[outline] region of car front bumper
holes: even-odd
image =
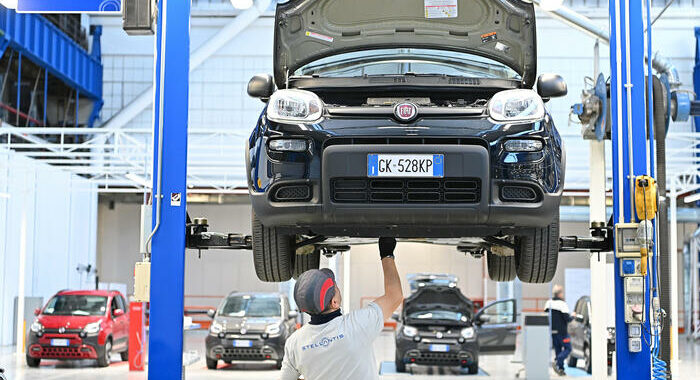
[[[323,235],[368,237],[385,236],[408,237],[464,237],[464,227],[469,227],[471,236],[490,235],[500,230],[547,226],[557,216],[562,191],[549,193],[535,177],[547,171],[543,160],[522,165],[516,170],[520,175],[502,175],[497,179],[493,179],[488,149],[480,145],[449,145],[439,146],[417,145],[337,145],[323,149],[320,176],[316,179],[299,179],[281,178],[272,182],[265,192],[251,191],[253,210],[264,225],[288,228],[296,232],[307,231]],[[411,179],[381,178],[367,178],[367,155],[381,153],[407,153],[416,154],[445,154],[445,178]],[[526,202],[505,200],[503,190],[510,187],[530,189],[535,198]],[[293,202],[280,200],[277,196],[284,189],[290,190],[295,187],[308,188],[308,199]],[[342,192],[364,199],[351,201],[338,199]],[[348,191],[337,184],[353,182],[359,184]],[[388,201],[381,201],[376,198],[387,194],[401,197]],[[419,200],[425,196],[431,197],[429,201]],[[471,185],[460,185],[468,180]],[[381,186],[395,186],[388,189]]]
[[[238,362],[275,362],[283,360],[285,339],[281,336],[264,339],[258,336],[245,337],[237,338],[243,340],[249,340],[253,343],[251,347],[234,347],[234,339],[229,337],[222,338],[209,334],[205,340],[206,350],[206,356],[211,359]]]
[[[478,344],[474,341],[470,341],[460,344],[450,340],[440,341],[436,340],[416,342],[407,338],[401,338],[397,340],[397,358],[407,364],[442,366],[460,366],[464,367],[469,366],[478,365]],[[433,344],[447,345],[450,351],[444,352],[435,352],[430,349]]]
[[[104,353],[104,346],[98,345],[98,336],[81,338],[78,334],[67,334],[63,335],[51,334],[45,334],[40,337],[30,332],[27,344],[27,355],[32,358],[45,359],[73,360],[88,359],[96,359]],[[69,339],[69,346],[51,346],[51,339]]]

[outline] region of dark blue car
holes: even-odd
[[[559,236],[559,207],[565,175],[563,144],[544,102],[567,93],[566,85],[559,75],[536,76],[535,12],[532,4],[520,1],[458,0],[458,12],[444,8],[440,14],[417,3],[399,8],[398,2],[315,0],[299,0],[277,5],[275,43],[275,75],[258,75],[249,82],[248,93],[267,103],[248,141],[246,151],[248,182],[253,209],[253,247],[256,272],[262,281],[285,281],[307,269],[318,267],[319,253],[332,254],[381,236],[452,245],[479,258],[486,254],[490,277],[497,281],[512,281],[517,274],[522,281],[536,283],[549,282],[556,271]]]

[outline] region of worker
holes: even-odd
[[[316,269],[305,272],[298,278],[294,290],[294,298],[300,310],[310,315],[311,321],[294,332],[286,342],[281,374],[281,380],[297,380],[302,374],[306,380],[379,379],[377,364],[373,350],[373,343],[383,329],[384,323],[403,301],[402,288],[394,260],[395,238],[379,238],[379,250],[384,280],[384,295],[376,299],[366,307],[346,314],[341,313],[341,293],[332,271],[328,269]]]
[[[561,376],[565,376],[564,362],[571,352],[571,347],[570,338],[568,332],[568,324],[576,314],[570,314],[568,306],[564,300],[563,287],[559,285],[554,285],[552,293],[553,297],[545,303],[545,312],[549,312],[550,316],[550,322],[552,341],[556,360],[552,363],[552,367],[557,374]]]

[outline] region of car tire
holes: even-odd
[[[478,363],[477,363],[470,365],[466,368],[468,368],[468,374],[478,374],[479,370]]]
[[[301,254],[297,253],[295,257],[294,264],[294,269],[293,278],[296,279],[303,273],[309,270],[314,269],[319,269],[320,265],[320,250],[314,248],[313,252]]]
[[[526,283],[547,283],[551,281],[556,272],[558,260],[559,248],[559,217],[557,216],[548,227],[541,228],[537,228],[529,234],[521,236],[516,239],[515,262],[517,275],[520,280]]]
[[[282,368],[283,361],[282,360],[278,360],[276,364],[276,368],[277,370],[281,370]]]
[[[395,365],[397,373],[405,373],[406,371],[406,364],[402,359],[402,358],[397,351],[395,355]]]
[[[128,346],[125,351],[120,352],[120,356],[122,361],[128,362],[129,360],[129,351]]]
[[[592,362],[590,354],[590,348],[585,346],[584,351],[585,361],[585,365],[584,369],[588,374],[592,374]]]
[[[214,359],[211,359],[207,357],[206,360],[206,365],[209,370],[216,370],[218,366],[218,360]]]
[[[497,255],[489,251],[487,254],[487,267],[489,276],[493,281],[500,282],[507,282],[512,281],[516,278],[515,256],[505,256]]]
[[[39,367],[41,360],[40,358],[34,358],[28,355],[26,355],[26,363],[28,367],[33,368]]]
[[[578,359],[575,357],[571,355],[570,355],[568,359],[568,367],[572,368],[576,368],[577,367]]]
[[[111,356],[112,344],[111,340],[107,340],[104,347],[102,354],[97,358],[97,365],[100,367],[107,367],[110,365],[111,361]]]
[[[261,281],[268,282],[285,282],[292,278],[294,267],[295,252],[293,236],[280,233],[275,227],[265,227],[253,213],[252,220],[252,229],[253,237],[252,246],[255,270],[258,277]]]

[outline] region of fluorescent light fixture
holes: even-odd
[[[18,0],[0,0],[0,4],[9,9],[16,9],[17,7]]]
[[[230,0],[234,8],[243,10],[251,8],[253,5],[253,0]]]
[[[700,193],[695,193],[684,198],[684,202],[687,204],[692,203],[699,201],[700,201]]]
[[[541,0],[540,2],[540,6],[543,10],[548,11],[555,11],[559,9],[563,4],[563,0]]]
[[[11,197],[12,196],[8,193],[0,193],[0,198],[10,199]]]
[[[128,173],[124,176],[131,181],[145,188],[151,188],[152,184],[144,178],[140,176],[133,173]]]

